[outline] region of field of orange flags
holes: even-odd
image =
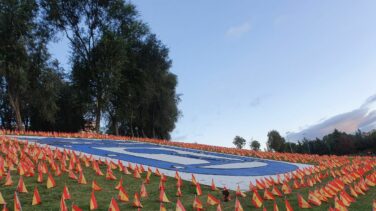
[[[204,186],[197,180],[194,174],[191,175],[191,185],[181,179],[179,172],[175,172],[175,177],[169,178],[157,169],[153,170],[140,164],[135,164],[96,159],[89,155],[78,153],[70,150],[54,149],[47,145],[41,145],[18,141],[14,138],[0,137],[0,184],[4,189],[0,189],[0,205],[4,211],[9,207],[15,210],[21,210],[30,205],[36,210],[46,202],[51,203],[50,192],[60,196],[55,202],[60,210],[95,210],[99,209],[118,210],[124,204],[128,204],[128,208],[148,210],[148,203],[154,203],[159,210],[220,210],[248,210],[252,208],[259,208],[265,210],[286,210],[290,211],[303,209],[326,210],[361,210],[365,207],[376,211],[376,200],[369,198],[375,196],[376,176],[376,158],[368,156],[325,156],[282,153],[260,152],[196,144],[192,144],[177,142],[167,142],[163,140],[135,138],[141,141],[175,146],[270,159],[313,164],[312,166],[292,172],[278,175],[274,177],[266,176],[249,183],[249,190],[245,191],[238,188],[234,191],[230,191],[230,201],[225,202],[221,193],[222,187],[218,187],[212,178],[210,186]],[[32,132],[3,131],[2,133],[10,134],[94,138],[119,139],[129,139],[129,137],[118,137],[106,135]],[[84,204],[77,203],[79,195],[71,195],[68,189],[72,190],[68,183],[75,182],[74,190],[83,189],[80,193],[88,199]],[[110,195],[106,203],[99,197],[110,186],[110,190],[116,190],[116,194]],[[137,188],[128,188],[133,181],[137,181]],[[34,183],[28,184],[30,177]],[[5,187],[8,193],[4,196]],[[370,202],[365,206],[364,201]]]

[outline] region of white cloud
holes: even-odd
[[[239,37],[245,34],[251,30],[251,26],[249,22],[248,21],[239,25],[233,26],[227,29],[226,34],[226,36],[231,37]]]
[[[352,133],[359,129],[366,132],[376,128],[376,111],[375,107],[376,99],[376,95],[373,95],[366,100],[360,107],[354,110],[344,113],[333,116],[317,124],[309,126],[308,127],[297,132],[292,132],[287,134],[286,137],[287,140],[292,141],[302,140],[304,137],[309,139],[322,138],[323,136],[333,132],[334,128],[347,133]]]

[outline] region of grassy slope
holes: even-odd
[[[72,203],[76,204],[84,210],[89,210],[89,199],[91,191],[91,183],[94,178],[103,190],[95,193],[99,206],[99,210],[107,210],[111,197],[117,198],[118,191],[114,189],[118,180],[112,181],[106,180],[104,176],[96,176],[91,168],[86,168],[83,164],[84,174],[88,183],[85,185],[78,184],[77,181],[68,178],[68,174],[64,173],[59,177],[54,177],[56,181],[57,187],[50,189],[46,188],[47,175],[44,175],[44,183],[37,183],[36,179],[36,175],[31,178],[23,177],[29,193],[19,193],[20,200],[24,211],[33,210],[59,210],[59,203],[64,185],[65,183],[68,187],[73,199],[65,201],[70,209]],[[114,174],[119,179],[122,175],[124,182],[124,186],[130,197],[130,202],[125,203],[119,202],[118,203],[121,210],[137,210],[131,206],[133,198],[133,193],[139,192],[143,179],[136,179],[131,175],[126,175],[114,169]],[[144,207],[143,210],[159,210],[159,203],[158,199],[159,195],[158,187],[160,178],[153,175],[150,183],[146,187],[150,197],[140,200]],[[372,187],[365,196],[360,196],[355,203],[351,205],[350,210],[371,210],[372,202],[376,197],[376,187]],[[12,173],[13,185],[9,187],[2,186],[6,179],[4,177],[0,183],[0,191],[8,204],[8,209],[13,210],[13,195],[17,185],[19,176],[14,170]],[[185,181],[182,189],[183,195],[181,200],[187,210],[192,210],[192,205],[195,189],[190,183]],[[168,210],[175,210],[175,203],[178,197],[175,197],[176,189],[176,182],[174,178],[168,178],[166,185],[166,191],[168,198],[173,202],[164,204]],[[293,194],[286,197],[295,210],[299,210],[296,198],[296,193],[301,193],[307,200],[308,190],[313,188],[304,188],[297,190],[293,190]],[[42,199],[42,205],[31,206],[33,191],[35,186],[37,186]],[[206,186],[202,186],[203,194],[200,198],[204,205],[208,192],[218,198],[222,197],[220,191],[212,191]],[[240,200],[244,210],[262,210],[256,209],[251,205],[249,193],[246,198],[241,198]],[[319,207],[315,207],[310,210],[328,210],[330,204],[333,206],[333,199],[328,203],[324,203]],[[222,204],[224,210],[234,210],[234,200]],[[277,202],[280,210],[285,210],[283,198],[277,198]],[[264,206],[269,210],[272,210],[273,205],[272,201],[267,201]],[[209,210],[215,210],[215,207],[204,206]],[[106,166],[102,165],[102,171],[105,172]],[[322,184],[333,178],[329,177]],[[141,176],[145,179],[146,172]],[[260,195],[263,196],[263,191],[259,191]],[[231,193],[233,197],[235,193]]]

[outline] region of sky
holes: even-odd
[[[363,130],[373,129],[376,118],[375,104],[376,84],[376,1],[349,1],[345,0],[321,1],[291,1],[205,0],[176,1],[170,0],[139,0],[131,2],[137,6],[140,18],[148,24],[151,30],[170,50],[169,56],[173,61],[171,71],[178,76],[177,94],[181,94],[180,109],[182,113],[172,134],[173,140],[225,146],[232,146],[232,140],[237,134],[247,140],[256,139],[264,146],[268,131],[275,129],[289,140],[294,141],[304,137],[311,138],[320,137],[336,128],[346,132],[352,132],[359,128]],[[65,69],[69,69],[69,44],[64,38],[57,43],[53,43],[49,46],[53,56],[59,59]]]

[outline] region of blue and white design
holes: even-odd
[[[177,170],[181,172],[205,175],[240,176],[260,176],[280,174],[296,170],[298,166],[292,163],[283,162],[246,157],[189,149],[138,142],[130,141],[97,140],[87,139],[55,138],[43,137],[17,137],[20,139],[32,141],[42,144],[64,148],[108,158],[129,162],[171,171],[174,172]]]

